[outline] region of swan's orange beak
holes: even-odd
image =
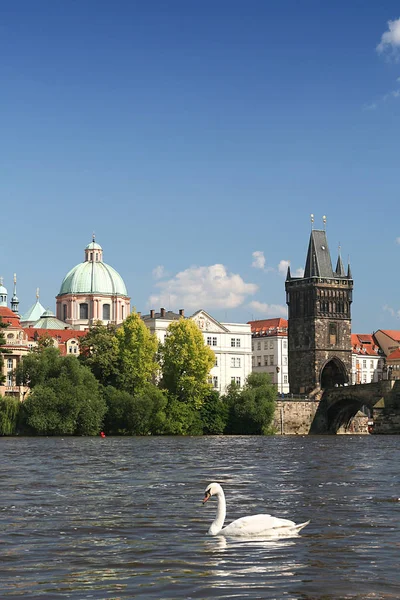
[[[207,492],[206,492],[204,497],[202,501],[203,505],[204,504],[208,501],[211,496],[211,494]]]

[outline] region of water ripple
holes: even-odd
[[[114,600],[123,598],[164,599],[252,598],[279,600],[398,600],[400,593],[398,558],[400,546],[399,438],[395,436],[304,437],[114,438],[1,438],[0,555],[1,598],[55,598]],[[301,521],[311,518],[311,524],[296,538],[276,540],[266,539],[229,540],[221,536],[210,538],[205,535],[216,511],[216,503],[200,504],[205,486],[212,480],[221,482],[226,492],[228,521],[257,511]]]

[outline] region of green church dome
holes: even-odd
[[[127,296],[127,290],[124,281],[117,271],[102,261],[102,247],[93,240],[85,249],[85,261],[77,265],[67,273],[61,285],[59,295],[70,294],[99,294]]]
[[[74,293],[78,294],[91,293],[128,296],[125,284],[122,278],[114,268],[102,262],[84,262],[71,269],[62,282],[59,295]]]

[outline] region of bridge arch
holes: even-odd
[[[343,386],[344,384],[348,384],[348,376],[346,368],[343,362],[337,357],[333,357],[328,360],[325,363],[322,367],[320,377],[320,384],[322,389],[327,389],[332,388],[336,386]]]
[[[319,403],[317,411],[310,429],[310,433],[317,434],[321,434],[328,433],[335,434],[341,426],[347,427],[360,408],[364,406],[372,410],[378,402],[383,398],[388,398],[398,382],[398,392],[400,397],[400,381],[396,382],[388,380],[373,383],[334,387],[324,390],[322,397]]]

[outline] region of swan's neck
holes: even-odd
[[[216,495],[218,504],[217,505],[217,512],[216,517],[209,529],[208,534],[211,535],[217,535],[221,530],[223,526],[225,520],[226,512],[226,507],[225,496],[222,488]]]

